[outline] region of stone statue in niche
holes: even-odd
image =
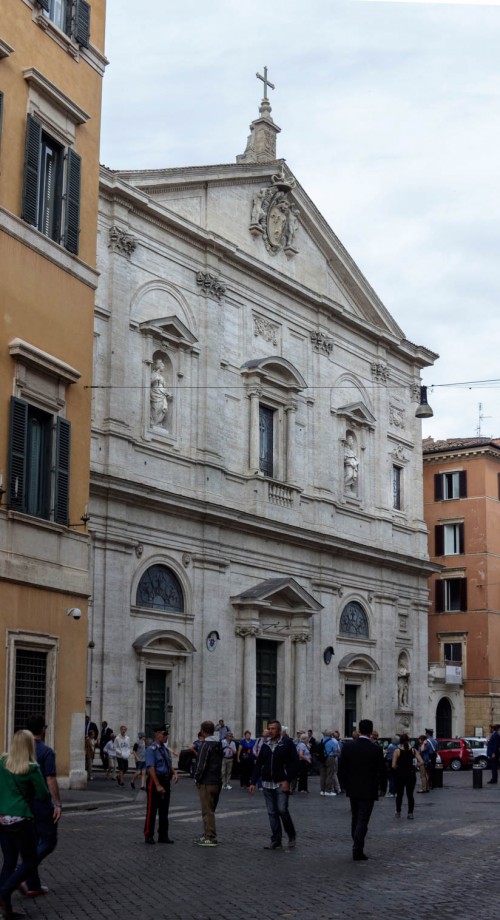
[[[346,490],[353,492],[356,490],[356,485],[358,477],[359,465],[359,459],[356,452],[356,447],[353,434],[348,431],[344,445],[344,485]]]
[[[172,395],[168,390],[164,375],[165,366],[161,358],[157,358],[154,363],[151,374],[150,399],[150,422],[152,427],[159,427],[166,428],[168,412],[168,402],[172,399]]]
[[[398,670],[398,708],[401,709],[407,708],[409,703],[409,672],[406,666],[400,662]]]

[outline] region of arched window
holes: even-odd
[[[136,606],[166,611],[170,610],[180,612],[184,611],[184,600],[181,586],[175,574],[164,565],[157,564],[150,567],[142,576],[138,586],[136,598]]]
[[[341,634],[369,638],[368,619],[362,605],[355,601],[352,601],[345,606],[340,619],[339,631]]]

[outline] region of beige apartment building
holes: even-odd
[[[15,730],[22,727],[31,711],[44,711],[48,726],[47,739],[57,750],[59,772],[72,786],[84,782],[83,731],[86,699],[87,607],[90,593],[87,518],[91,400],[94,294],[97,282],[96,255],[101,89],[105,64],[104,51],[105,0],[5,0],[0,23],[0,373],[0,692],[4,701],[0,709],[0,743],[4,749]]]

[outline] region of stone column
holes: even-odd
[[[296,458],[295,425],[294,417],[297,410],[297,405],[293,403],[285,407],[287,423],[286,428],[286,473],[285,477],[286,481],[291,483],[295,482]]]
[[[250,403],[250,421],[249,444],[249,465],[251,473],[257,473],[259,470],[259,406],[260,388],[254,388],[248,392]]]
[[[240,627],[236,629],[236,634],[244,639],[243,689],[243,704],[242,708],[243,716],[243,722],[242,731],[250,730],[253,737],[255,736],[256,720],[256,694],[257,690],[256,671],[256,636],[259,630],[255,627]]]
[[[293,641],[295,649],[294,676],[294,714],[295,722],[293,728],[293,736],[298,728],[305,731],[307,727],[305,723],[306,713],[306,644],[309,640],[310,636],[308,632],[302,632],[293,637]]]

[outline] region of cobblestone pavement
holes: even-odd
[[[197,794],[191,780],[184,776],[172,792],[170,832],[176,846],[145,847],[142,835],[146,796],[97,778],[86,791],[63,793],[65,805],[58,848],[41,868],[42,881],[50,887],[49,895],[30,900],[15,896],[14,907],[24,909],[31,920],[115,920],[137,916],[144,920],[215,920],[228,917],[298,920],[379,919],[395,911],[436,917],[456,919],[466,913],[478,920],[495,917],[491,907],[492,886],[498,870],[500,787],[485,785],[490,773],[483,773],[484,789],[472,789],[472,773],[444,773],[444,788],[416,797],[415,821],[394,819],[394,799],[384,798],[375,807],[366,844],[368,863],[352,862],[348,802],[344,796],[320,798],[317,778],[310,781],[310,795],[293,795],[290,808],[297,828],[297,848],[293,851],[264,851],[263,844],[269,840],[269,827],[262,794],[251,796],[236,785],[222,795],[217,816],[219,847],[207,850],[192,844],[202,829]]]

